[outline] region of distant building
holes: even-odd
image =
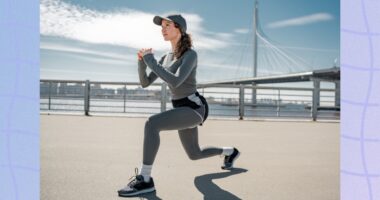
[[[122,87],[114,89],[112,88],[102,88],[100,84],[91,84],[90,92],[91,98],[105,98],[109,99],[114,98],[124,98],[124,92],[127,99],[135,99],[148,100],[159,99],[161,95],[161,90],[152,90],[144,89],[140,87],[132,89]],[[49,95],[54,96],[61,95],[59,96],[74,97],[83,97],[85,90],[85,83],[67,83],[45,82],[40,82],[40,93],[41,97],[47,98]]]
[[[83,96],[84,92],[84,85],[80,83],[70,84],[64,83],[60,83],[59,88],[59,92],[57,92],[61,95],[67,95],[72,96],[70,95],[77,96]]]
[[[42,82],[41,84],[40,82],[40,95],[43,96],[49,96],[49,94],[52,96],[54,96],[58,94],[58,83],[51,82],[50,84],[46,82]]]

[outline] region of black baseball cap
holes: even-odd
[[[180,14],[176,14],[174,15],[170,15],[166,17],[156,16],[153,18],[153,22],[157,25],[161,26],[162,21],[163,19],[177,23],[180,27],[181,30],[183,34],[186,33],[187,27],[186,21]]]

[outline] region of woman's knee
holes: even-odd
[[[187,153],[188,156],[190,160],[197,160],[201,158],[201,152],[192,152],[190,153],[191,152]]]
[[[158,130],[158,129],[157,125],[156,120],[151,117],[145,122],[145,132],[149,131],[149,132],[153,130],[159,131]]]

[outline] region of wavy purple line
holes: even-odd
[[[16,179],[14,169],[10,166],[12,166],[12,160],[10,144],[11,135],[10,134],[6,134],[6,139],[7,157],[11,179],[15,194],[15,199],[17,200],[19,199],[18,192],[18,187]],[[7,118],[6,129],[10,129],[11,125],[11,116],[12,112],[15,102],[16,97],[12,97],[10,103],[8,107],[9,109],[7,115],[6,113]],[[14,82],[13,81],[14,85],[13,92],[17,92],[19,82],[20,66],[17,62],[16,64],[16,72]],[[18,50],[14,47],[19,46],[17,42],[16,37],[10,38],[10,41],[14,42],[13,43],[13,48],[8,49],[11,51],[13,50],[14,55],[18,54],[19,50]],[[8,1],[8,10],[9,12],[14,11],[14,5],[12,5],[13,1]],[[9,36],[11,37],[16,35],[14,34],[13,34]]]
[[[339,171],[343,174],[345,174],[353,176],[366,177],[375,178],[379,178],[380,176],[380,174],[364,174],[356,172],[347,171],[347,170],[342,169]]]
[[[39,133],[37,132],[32,131],[28,130],[24,130],[10,129],[4,129],[0,130],[0,132],[3,132],[7,134],[12,134],[10,133],[15,134],[13,133],[27,136],[39,137]]]
[[[0,98],[10,98],[17,97],[15,98],[26,100],[38,102],[40,101],[40,98],[36,97],[26,96],[27,95],[11,94],[0,94]]]
[[[37,29],[39,28],[37,24],[37,26],[31,26],[33,25],[27,22],[22,22],[15,20],[11,20],[7,19],[6,21],[4,20],[0,20],[0,25],[11,25],[16,28],[19,29]],[[15,25],[17,26],[14,26]]]
[[[35,65],[39,66],[40,64],[40,62],[31,60],[30,59],[20,58],[21,59],[13,58],[2,58],[2,63],[11,62],[23,63],[28,64],[32,66],[36,66]]]
[[[341,63],[341,67],[348,69],[356,70],[361,71],[367,71],[376,72],[380,71],[380,68],[376,68],[374,67],[373,69],[362,67],[355,66],[344,63]]]
[[[369,107],[376,107],[380,106],[380,104],[374,103],[370,103],[366,104],[361,102],[357,102],[345,99],[341,99],[341,103],[350,104],[348,105],[362,106],[367,105]]]
[[[361,141],[361,138],[357,137],[350,136],[343,134],[341,134],[341,138],[347,139],[350,140]],[[380,142],[380,138],[364,138],[364,141],[367,142]]]
[[[361,140],[360,141],[361,153],[362,163],[367,184],[368,184],[368,191],[370,200],[373,200],[372,185],[370,178],[368,176],[368,172],[366,160],[365,146],[364,139],[364,130],[366,119],[366,115],[368,106],[364,105],[362,114],[361,119],[360,136]],[[373,81],[373,75],[372,70],[370,70],[369,75],[369,81],[367,90],[367,94],[365,98],[366,105],[367,104],[368,104],[371,93]],[[365,3],[364,0],[361,0],[361,6],[363,18],[365,23],[366,29],[367,32],[370,33],[370,30],[366,13]],[[374,69],[373,62],[373,52],[372,39],[369,35],[368,37],[369,47],[370,65],[370,69]]]
[[[12,166],[12,160],[10,144],[10,134],[6,134],[6,141],[7,139],[6,145],[7,151],[7,155],[9,166]],[[8,120],[7,125],[7,129],[9,129],[11,125],[10,126],[11,120],[11,115],[14,105],[16,97],[12,97],[9,106],[9,110],[7,114],[7,118]],[[14,172],[12,167],[9,167],[11,178],[15,192],[16,200],[18,199],[18,189]],[[17,67],[16,71],[15,84],[15,88],[17,88],[18,81],[19,67]]]
[[[354,30],[347,29],[343,28],[339,29],[343,32],[349,33],[357,35],[372,36],[380,36],[380,33],[372,32],[362,32]]]
[[[12,167],[10,168],[25,170],[35,172],[40,172],[40,169],[30,167],[26,166],[14,165],[7,165],[1,164],[3,165],[0,165],[1,168],[7,168]]]

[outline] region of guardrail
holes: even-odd
[[[286,87],[273,87],[238,85],[198,85],[198,91],[207,99],[209,104],[211,117],[238,117],[239,119],[250,118],[309,118],[313,120],[322,119],[340,119],[340,107],[336,104],[335,89],[306,88]],[[82,112],[86,115],[90,115],[90,113],[127,114],[131,116],[138,116],[158,113],[173,108],[169,99],[170,93],[165,83],[155,83],[143,90],[138,82],[104,82],[57,80],[40,80],[40,110],[43,112]],[[256,96],[252,97],[252,90],[256,91]]]

